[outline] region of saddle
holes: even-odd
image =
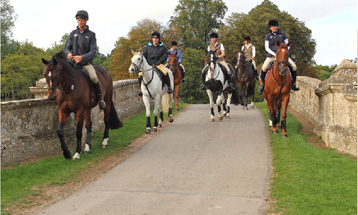
[[[87,70],[81,66],[77,64],[74,64],[74,68],[75,68],[81,72],[84,76],[88,82],[91,88],[94,88],[94,85],[91,80],[89,74]]]
[[[159,69],[155,66],[153,66],[154,71],[156,72],[160,79],[162,83],[162,87],[163,89],[165,84],[164,77],[164,73]],[[169,79],[169,76],[168,77]]]
[[[268,70],[266,71],[270,71],[273,66],[276,62],[276,60],[271,62],[270,63],[268,67]],[[289,66],[290,74],[292,70],[293,72],[291,64],[287,62],[288,68]]]

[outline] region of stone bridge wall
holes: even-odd
[[[35,157],[40,157],[62,153],[56,132],[58,125],[58,108],[56,102],[43,98],[36,98],[34,99],[5,102],[1,102],[1,166],[20,162]],[[142,100],[136,95],[138,83],[137,80],[125,80],[113,82],[114,88],[113,101],[120,119],[128,117],[145,109]],[[75,143],[75,117],[72,113],[65,127],[66,140],[73,153]],[[98,106],[92,112],[93,130],[104,129],[103,118],[103,112],[99,112]],[[47,89],[44,88],[45,94],[46,95]]]
[[[315,133],[319,136],[321,136],[327,146],[330,147],[335,148],[342,152],[357,156],[357,65],[347,60],[344,60],[335,70],[329,79],[322,81],[313,78],[298,76],[297,83],[301,90],[296,92],[291,93],[290,106],[298,111],[315,125]]]

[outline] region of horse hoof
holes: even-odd
[[[287,138],[288,137],[287,134],[282,134],[281,137],[283,138]]]
[[[226,119],[230,119],[230,116],[226,116]]]
[[[273,134],[277,134],[279,132],[276,131],[272,131]]]
[[[78,152],[76,152],[74,156],[73,155],[72,160],[76,160],[80,159],[80,156]]]
[[[218,118],[221,122],[223,119],[222,115],[221,117],[218,117]]]
[[[210,122],[214,122],[214,119],[212,118],[210,118]]]
[[[65,151],[64,150],[63,154],[66,160],[67,159],[71,159],[71,154],[69,150]]]
[[[157,132],[157,128],[155,127],[153,127],[152,131],[155,132]]]
[[[158,128],[159,126],[161,129],[162,125],[163,124],[158,124]]]
[[[107,145],[102,145],[103,150],[104,149],[107,148]]]
[[[147,128],[146,131],[147,135],[148,134],[151,132],[151,128]]]
[[[89,151],[84,151],[84,154],[91,154],[93,152]],[[102,147],[103,149],[103,146]]]
[[[174,120],[171,115],[169,118],[169,121],[171,124]]]

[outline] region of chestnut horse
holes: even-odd
[[[87,132],[85,143],[85,153],[89,153],[91,145],[91,133],[92,129],[91,114],[91,110],[97,105],[98,101],[95,95],[94,90],[90,82],[82,72],[74,67],[67,61],[65,53],[63,51],[53,56],[51,60],[48,61],[44,59],[41,60],[46,66],[45,71],[50,72],[51,76],[44,76],[49,79],[47,83],[52,83],[51,89],[55,92],[54,89],[59,88],[56,92],[56,99],[59,109],[59,126],[57,131],[63,152],[64,157],[67,159],[71,159],[71,154],[64,140],[64,126],[71,112],[75,112],[77,125],[76,132],[77,143],[76,152],[72,159],[79,159],[81,151],[82,130],[85,119],[85,124]],[[104,111],[104,120],[105,128],[102,146],[103,148],[107,147],[107,143],[109,139],[109,129],[117,129],[123,126],[117,115],[112,99],[113,89],[113,85],[112,80],[108,72],[102,67],[98,66],[94,66],[99,80],[101,84],[103,94],[107,107]]]
[[[288,61],[289,57],[288,46],[292,43],[284,44],[277,41],[278,48],[276,54],[276,60],[266,76],[265,83],[265,88],[263,94],[266,100],[269,113],[269,118],[272,122],[272,126],[271,129],[274,134],[278,133],[277,125],[279,125],[280,121],[280,115],[281,107],[283,107],[282,113],[281,132],[281,137],[287,137],[286,128],[286,121],[287,113],[286,115],[287,108],[290,98],[290,93],[292,85],[292,80],[289,67],[290,67]]]
[[[174,98],[176,102],[176,106],[175,107],[178,112],[179,110],[179,96],[181,81],[182,77],[179,66],[179,63],[178,63],[176,58],[177,52],[173,53],[175,54],[168,53],[169,55],[169,60],[168,64],[169,68],[172,72],[174,77]]]

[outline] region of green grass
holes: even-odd
[[[146,121],[145,112],[143,112],[123,121],[124,127],[117,130],[110,130],[110,138],[107,149],[101,149],[101,142],[103,135],[103,131],[98,131],[93,133],[92,137],[95,142],[92,146],[92,154],[81,154],[81,159],[74,161],[64,159],[63,155],[59,156],[51,157],[38,161],[25,164],[20,164],[1,170],[1,203],[2,213],[4,213],[4,209],[11,206],[14,207],[18,203],[23,203],[32,204],[30,196],[41,196],[41,187],[44,187],[54,185],[62,185],[70,181],[75,179],[80,172],[88,168],[95,163],[99,162],[106,157],[122,150],[128,146],[132,141],[134,139],[144,134]],[[184,109],[188,104],[181,104],[179,108]],[[164,114],[165,121],[167,114]],[[174,115],[178,112],[174,111]],[[152,125],[153,123],[153,116],[152,118]]]
[[[273,174],[271,191],[271,196],[273,199],[272,207],[273,212],[283,212],[283,214],[290,214],[315,215],[319,214],[330,215],[341,215],[357,214],[357,163],[354,159],[338,153],[332,149],[327,150],[316,147],[307,142],[307,136],[299,134],[301,124],[288,113],[287,122],[287,127],[288,139],[281,138],[280,134],[273,135],[270,130],[271,143],[273,158]],[[266,103],[256,103],[267,120],[268,116]]]

